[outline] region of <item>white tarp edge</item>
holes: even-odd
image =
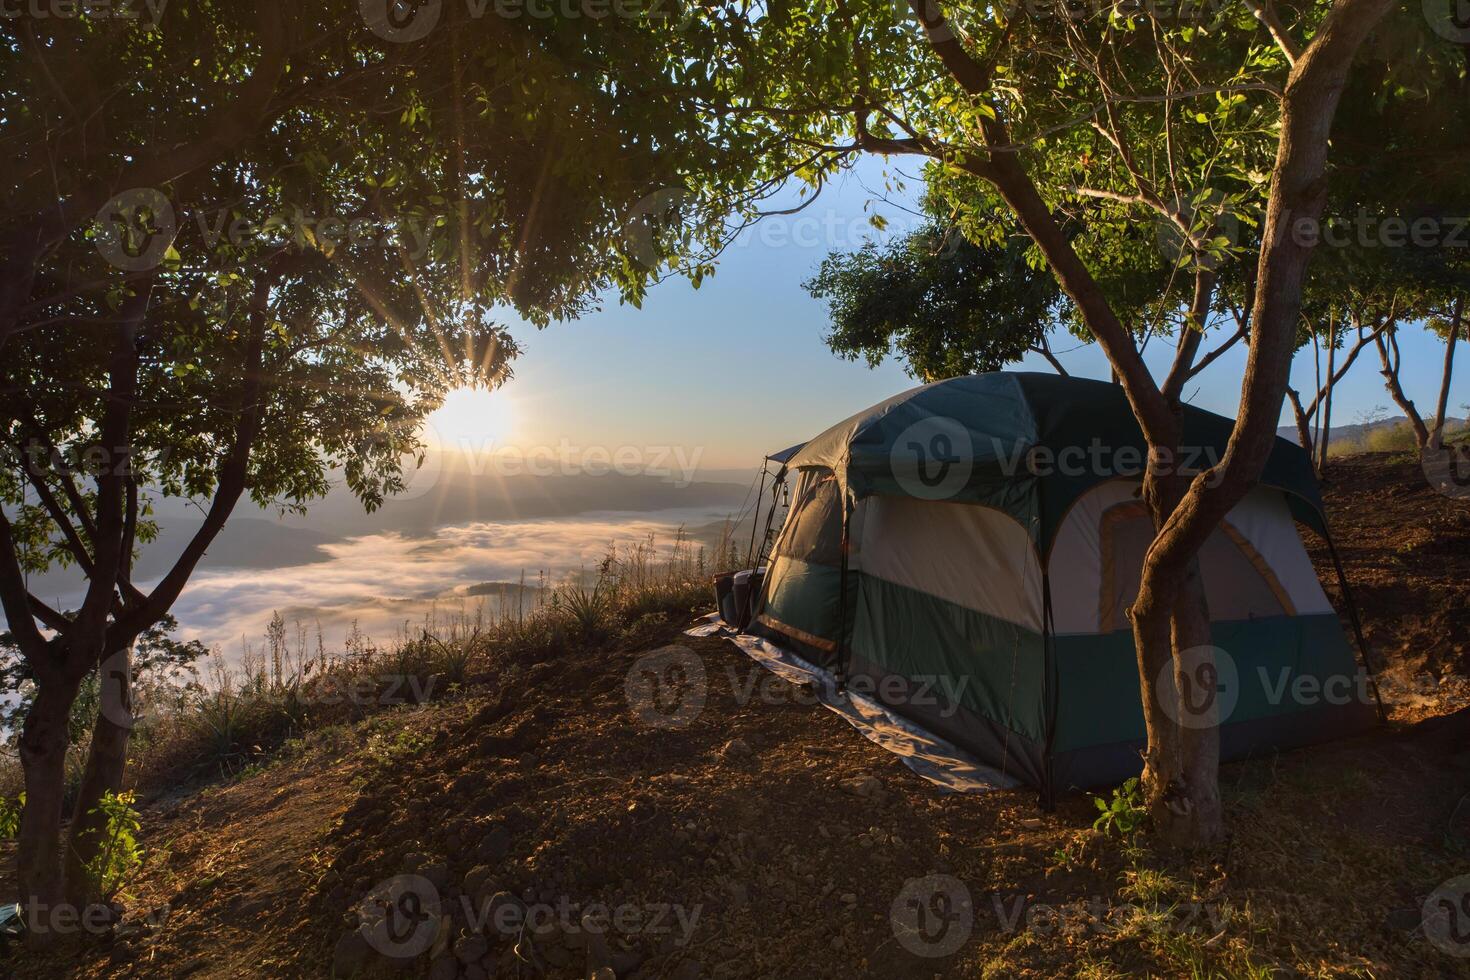
[[[811,686],[824,706],[836,713],[874,743],[892,753],[918,775],[949,792],[975,793],[1022,786],[1019,780],[983,764],[959,748],[934,735],[865,696],[849,691],[839,693],[833,675],[763,638],[736,633],[713,614],[684,633],[694,637],[724,636],[759,664],[789,683]]]

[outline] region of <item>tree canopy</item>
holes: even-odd
[[[608,295],[638,303],[652,278],[697,234],[667,219],[695,180],[704,197],[734,201],[752,182],[735,161],[753,151],[753,136],[720,138],[696,109],[704,89],[680,83],[687,59],[667,18],[505,18],[445,4],[422,32],[363,14],[373,3],[200,2],[159,6],[156,18],[20,17],[0,20],[0,131],[12,159],[0,205],[0,603],[36,692],[20,739],[29,799],[22,823],[21,880],[33,900],[58,901],[63,761],[72,700],[97,665],[161,622],[239,500],[299,509],[341,480],[370,508],[400,489],[421,450],[419,424],[453,386],[503,382],[519,349],[506,325],[514,313],[538,326],[584,313]],[[146,587],[132,580],[133,555],[151,539],[150,500],[163,495],[197,500],[206,517],[162,579]],[[72,872],[84,865],[94,801],[119,778],[125,736],[99,714],[67,855]],[[27,589],[27,574],[58,563],[80,566],[89,585],[74,609],[53,609]],[[87,884],[70,873],[68,887],[85,899]]]
[[[894,239],[885,244],[869,243],[854,252],[831,254],[806,286],[814,297],[827,300],[833,327],[826,341],[836,354],[876,366],[891,354],[899,356],[910,374],[926,381],[1000,369],[1034,351],[1051,358],[1048,336],[1067,315],[1066,302],[1051,273],[1028,260],[1029,245],[1022,236],[1012,236],[997,245],[975,245],[954,229],[934,222],[915,232]]]

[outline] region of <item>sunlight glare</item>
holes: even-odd
[[[429,416],[423,437],[425,441],[441,449],[473,453],[504,446],[512,436],[514,417],[513,404],[504,390],[490,391],[482,389],[463,388],[450,391],[441,407]]]

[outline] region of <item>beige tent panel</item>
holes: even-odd
[[[1011,517],[996,510],[976,505],[931,501],[905,497],[872,496],[859,503],[860,519],[854,519],[853,534],[858,547],[853,551],[854,567],[869,575],[945,599],[960,606],[1013,623],[1040,634],[1043,616],[1041,571],[1032,542],[1024,528]]]
[[[1140,485],[1135,481],[1111,481],[1082,496],[1068,514],[1051,555],[1051,582],[1054,620],[1057,634],[1086,634],[1127,629],[1126,610],[1135,599],[1143,558],[1154,531],[1138,494]],[[1231,621],[1270,616],[1312,614],[1332,611],[1280,492],[1258,487],[1229,514],[1221,529],[1211,536],[1199,553],[1212,621]]]

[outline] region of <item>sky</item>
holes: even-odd
[[[514,331],[523,347],[512,381],[490,398],[470,399],[451,410],[449,442],[476,435],[502,445],[643,450],[650,454],[677,446],[705,472],[756,467],[764,454],[804,440],[853,413],[916,384],[892,358],[876,369],[835,357],[822,341],[829,323],[824,302],[812,298],[802,287],[830,251],[856,248],[871,237],[898,234],[919,222],[910,212],[922,183],[912,172],[886,164],[887,175],[906,179],[907,189],[885,200],[885,161],[869,157],[856,171],[830,185],[810,209],[794,216],[768,218],[747,231],[721,258],[718,271],[697,290],[680,278],[653,286],[641,310],[605,298],[602,311],[539,331],[524,323]],[[1345,425],[1371,415],[1400,415],[1384,389],[1375,357],[1367,350],[1335,395],[1334,422]],[[1409,328],[1402,336],[1407,391],[1425,415],[1433,411],[1444,345],[1421,329]],[[1233,417],[1238,403],[1245,349],[1237,348],[1215,363],[1186,392],[1195,405]],[[1106,360],[1096,345],[1085,345],[1060,356],[1071,374],[1103,379],[1110,376]],[[1470,370],[1462,370],[1452,393],[1450,415],[1462,415],[1470,394]],[[1158,377],[1168,370],[1169,343],[1155,342],[1145,356]],[[1302,390],[1313,390],[1311,358],[1298,356],[1293,379]],[[1026,370],[1052,370],[1034,354],[1019,366]],[[876,211],[890,221],[881,234],[867,220]]]

